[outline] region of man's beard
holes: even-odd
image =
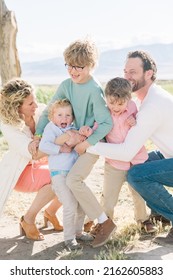
[[[142,79],[138,81],[133,85],[132,90],[134,92],[138,91],[139,90],[145,86],[146,84],[144,79]]]

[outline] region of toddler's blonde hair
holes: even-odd
[[[67,107],[67,106],[71,107],[73,116],[74,119],[74,113],[72,107],[72,106],[69,100],[65,98],[65,99],[58,100],[51,104],[48,111],[48,119],[51,121],[53,117],[54,111],[55,110],[58,108]]]

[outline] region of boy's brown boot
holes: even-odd
[[[113,233],[116,229],[116,226],[110,218],[109,218],[103,223],[99,224],[99,227],[94,240],[92,243],[92,247],[94,248],[104,245],[109,239]]]
[[[91,228],[90,233],[91,235],[95,237],[99,230],[101,226],[101,224],[97,223],[96,225]]]

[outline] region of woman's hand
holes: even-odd
[[[36,156],[38,149],[39,143],[39,139],[34,139],[36,140],[31,141],[28,146],[28,149],[30,153],[33,157]]]
[[[48,157],[46,156],[48,155],[39,150],[39,145],[40,139],[36,139],[36,140],[31,141],[28,146],[28,149],[31,155],[32,155],[32,159],[35,160],[39,160],[44,157]]]

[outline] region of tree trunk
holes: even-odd
[[[15,15],[13,11],[9,11],[6,6],[4,0],[0,0],[0,71],[1,81],[2,85],[14,77],[20,77],[21,73],[21,68],[18,56],[18,52],[16,47],[16,43],[17,25]]]

